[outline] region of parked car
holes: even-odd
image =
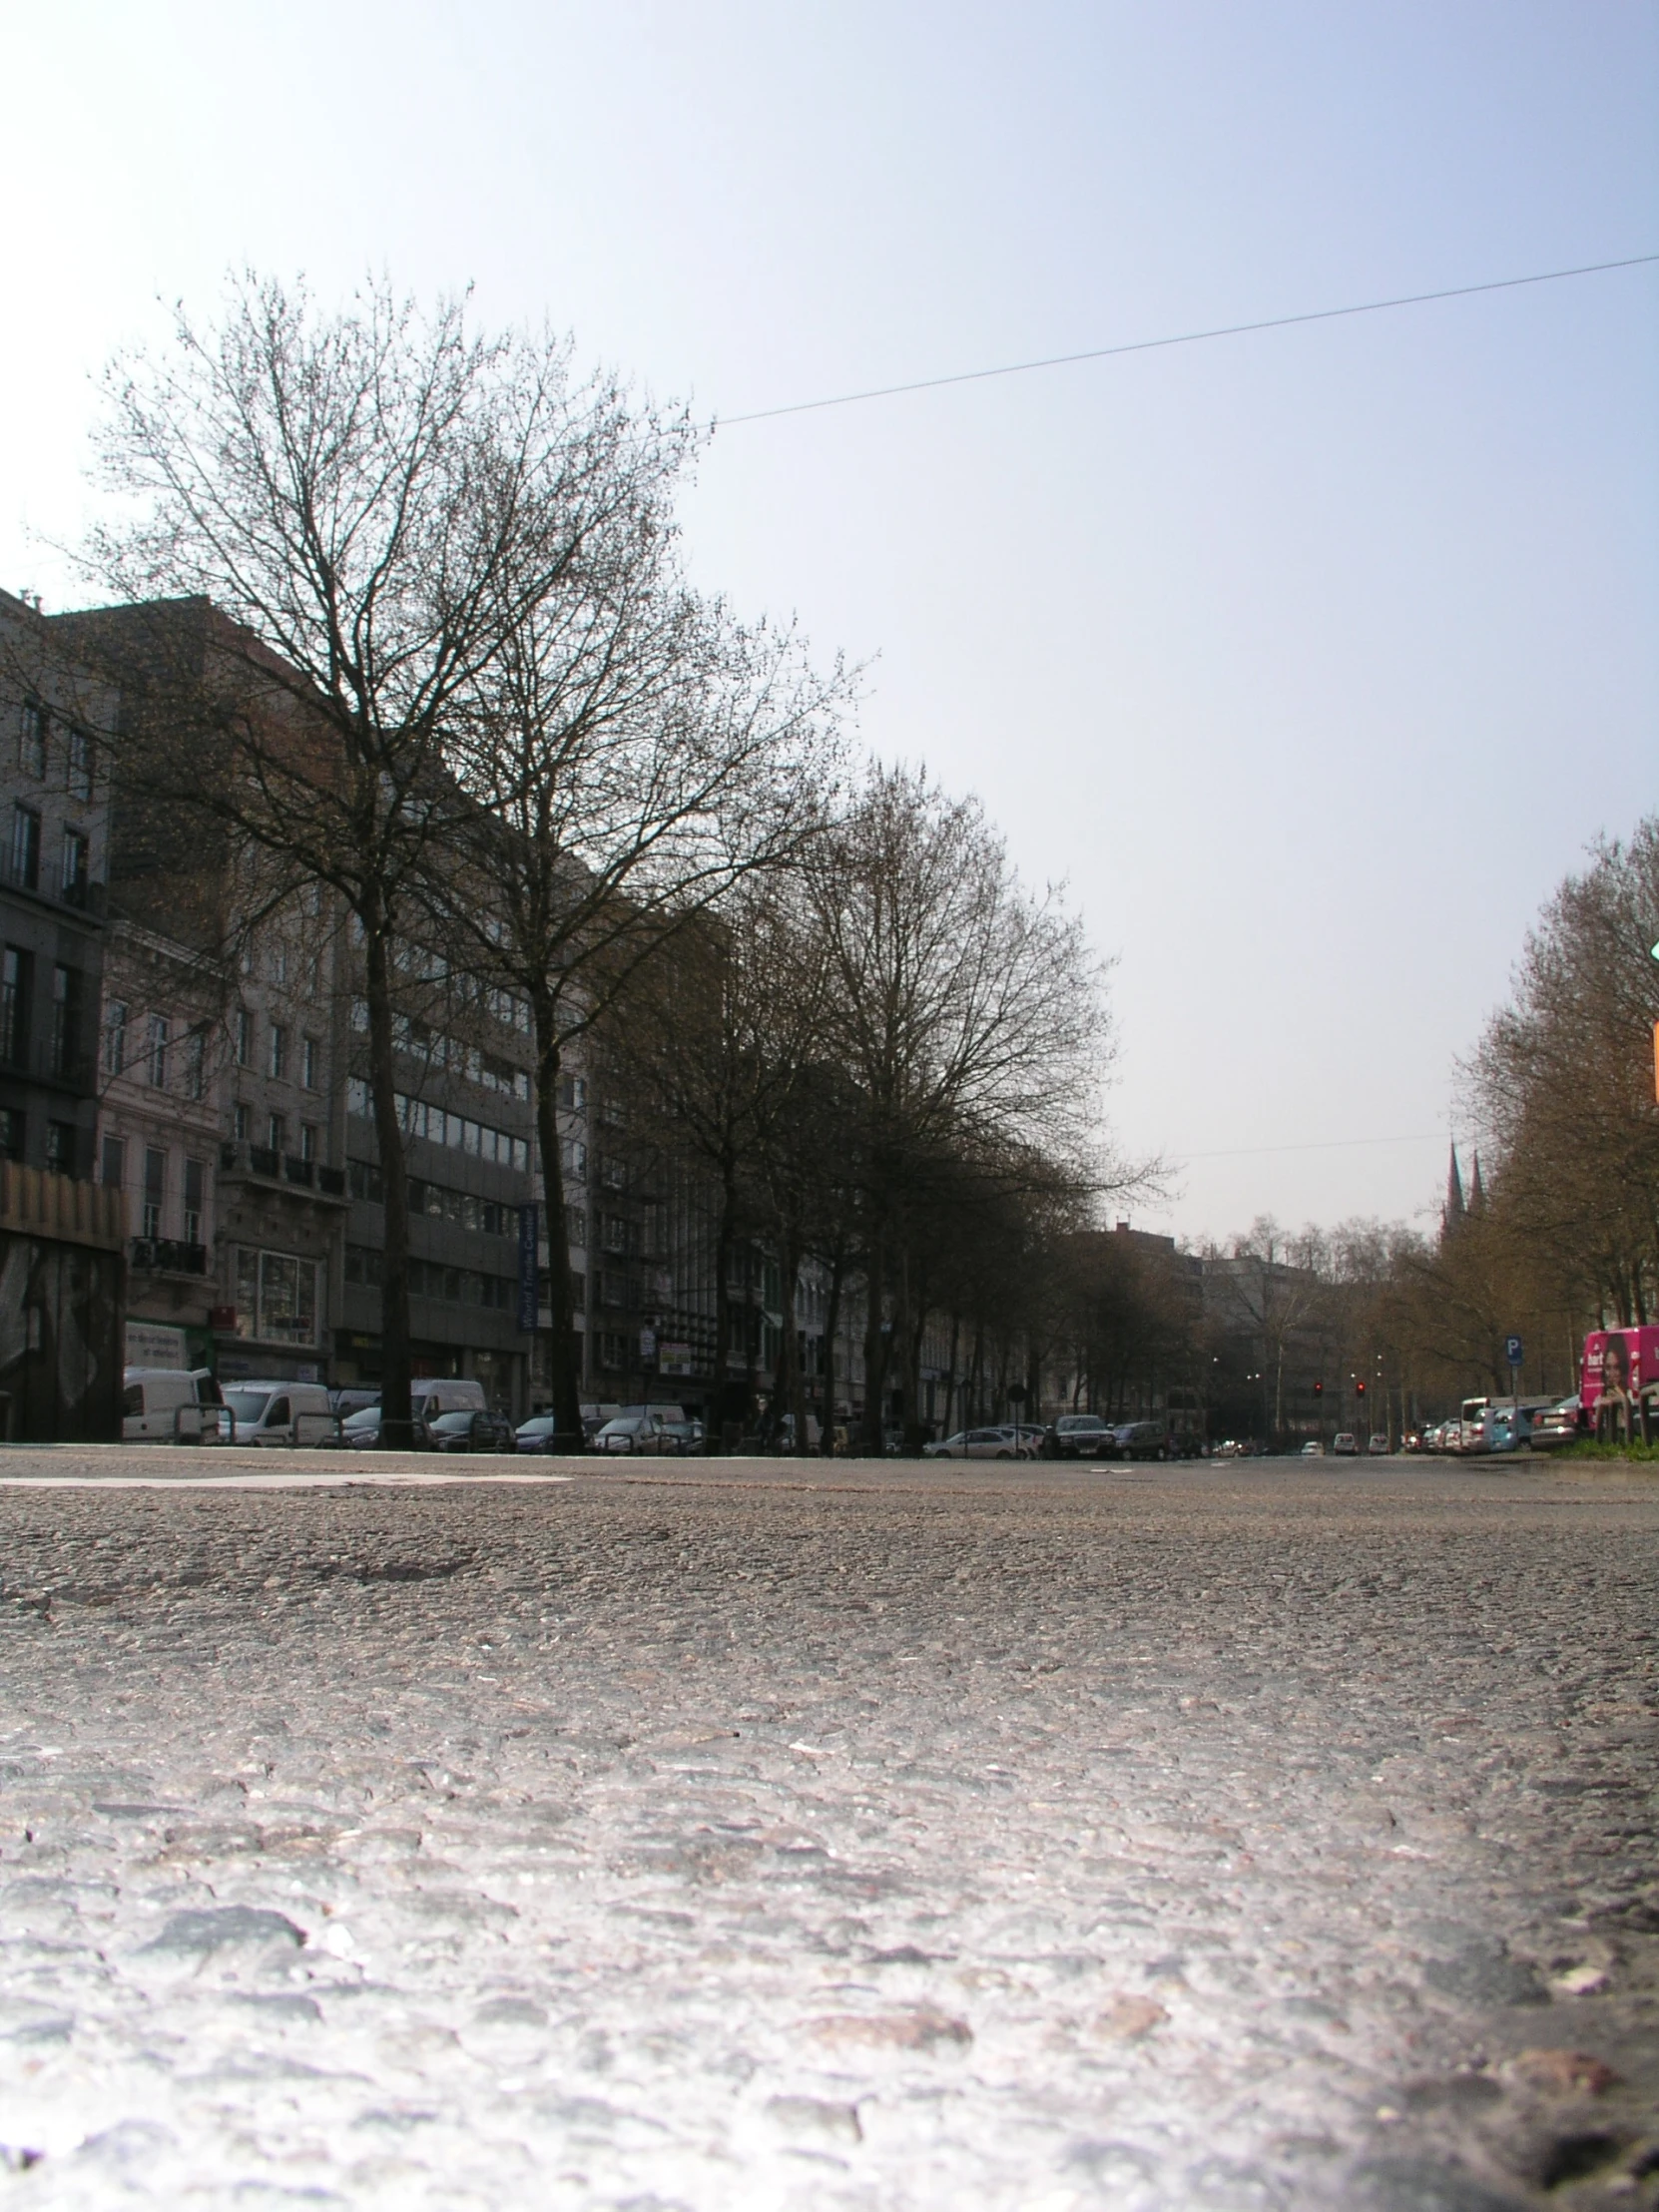
[[[1580,1397],[1575,1393],[1555,1404],[1533,1413],[1530,1440],[1533,1449],[1550,1448],[1575,1439],[1580,1433]]]
[[[1322,1440],[1316,1439],[1309,1439],[1302,1447],[1300,1455],[1313,1457],[1326,1455],[1326,1447]]]
[[[1375,1456],[1387,1455],[1390,1449],[1388,1437],[1384,1432],[1373,1432],[1368,1439],[1368,1453]]]
[[[929,1441],[922,1445],[923,1455],[929,1457],[1013,1459],[1016,1455],[1016,1444],[1010,1433],[1002,1427],[986,1427],[959,1431],[950,1437]]]
[[[1017,1456],[1034,1458],[1039,1453],[1045,1432],[1043,1428],[1034,1425],[1014,1423],[1003,1425],[1003,1432],[1013,1442]]]
[[[1360,1448],[1356,1435],[1352,1432],[1342,1431],[1334,1436],[1332,1450],[1337,1455],[1358,1455]]]
[[[446,1411],[487,1409],[483,1384],[476,1380],[459,1378],[417,1379],[411,1386],[411,1413],[414,1425],[414,1448],[427,1448],[431,1441],[431,1424]],[[348,1416],[340,1425],[338,1440],[348,1448],[373,1448],[379,1446],[382,1408],[378,1401]]]
[[[218,1442],[223,1434],[219,1411],[222,1401],[219,1387],[210,1370],[176,1370],[129,1367],[124,1372],[123,1441]]]
[[[1157,1420],[1140,1420],[1119,1425],[1114,1432],[1115,1454],[1126,1458],[1163,1460],[1172,1455],[1171,1441],[1164,1422]]]
[[[1061,1414],[1053,1423],[1049,1431],[1054,1447],[1052,1455],[1060,1457],[1111,1456],[1115,1453],[1114,1431],[1101,1415],[1093,1413]]]
[[[339,1425],[327,1388],[319,1383],[276,1380],[236,1381],[224,1389],[223,1402],[234,1418],[233,1439],[240,1444],[282,1447],[327,1445],[338,1441]]]
[[[633,1410],[604,1423],[594,1438],[593,1449],[608,1454],[675,1453],[681,1449],[679,1438],[684,1422],[672,1425],[655,1410]]]
[[[437,1415],[428,1426],[431,1446],[440,1451],[493,1452],[516,1450],[516,1438],[511,1422],[504,1416],[486,1409],[462,1408]]]

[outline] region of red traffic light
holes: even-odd
[[[1366,1393],[1367,1385],[1365,1381],[1361,1380],[1357,1382],[1357,1395],[1363,1397]]]
[[[1315,1397],[1323,1397],[1324,1385],[1322,1381],[1317,1381],[1313,1385]]]

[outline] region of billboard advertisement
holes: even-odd
[[[1641,1406],[1642,1394],[1659,1384],[1659,1325],[1593,1332],[1585,1337],[1579,1397],[1587,1424],[1602,1436],[1627,1436],[1645,1433]]]

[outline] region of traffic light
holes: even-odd
[[[1313,1386],[1314,1394],[1317,1398],[1323,1398],[1324,1386],[1323,1381],[1316,1381]]]
[[[1356,1384],[1357,1394],[1361,1399],[1365,1396],[1367,1388],[1367,1382],[1363,1380],[1358,1380]]]

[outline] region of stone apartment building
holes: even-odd
[[[99,740],[115,723],[114,691],[70,662],[48,623],[32,605],[0,591],[0,1157],[81,1180],[92,1173],[96,1125],[95,1033],[103,962],[110,808],[107,750]]]

